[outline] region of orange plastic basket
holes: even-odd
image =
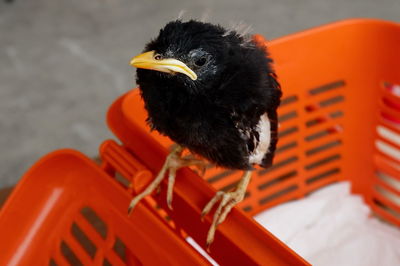
[[[399,187],[392,184],[400,183],[400,146],[400,128],[400,87],[393,86],[400,83],[400,24],[381,21],[356,19],[339,22],[267,42],[284,92],[282,104],[279,110],[280,122],[279,134],[280,138],[276,157],[272,168],[257,170],[252,179],[246,199],[230,213],[226,221],[219,226],[210,254],[221,265],[308,265],[303,259],[251,219],[252,215],[277,204],[300,198],[323,186],[342,180],[351,180],[353,192],[362,195],[376,215],[400,227],[400,206],[393,199],[400,196]],[[108,125],[123,144],[108,140],[99,148],[102,162],[99,166],[81,153],[71,150],[59,150],[44,157],[27,172],[1,211],[0,216],[0,265],[179,265],[208,264],[207,260],[185,241],[185,236],[189,235],[204,247],[206,234],[211,222],[210,216],[201,222],[199,212],[218,189],[230,190],[238,181],[241,173],[209,168],[204,181],[188,168],[180,170],[174,190],[173,212],[166,208],[164,183],[160,194],[147,198],[137,206],[131,217],[127,217],[127,207],[131,197],[145,186],[162,165],[171,142],[156,133],[150,134],[144,120],[146,116],[138,91],[134,90],[119,98],[111,107],[108,114]]]

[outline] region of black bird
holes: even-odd
[[[133,58],[130,65],[137,67],[137,80],[148,115],[147,121],[151,128],[169,137],[178,144],[168,156],[164,165],[155,180],[140,194],[133,199],[130,205],[129,212],[134,208],[138,201],[153,191],[159,185],[167,171],[169,171],[167,199],[168,205],[171,209],[172,191],[176,170],[181,167],[191,165],[204,166],[204,161],[182,156],[182,150],[186,149],[218,166],[246,171],[235,191],[226,193],[219,191],[203,209],[202,216],[206,215],[217,201],[222,200],[214,215],[213,222],[207,237],[207,247],[212,243],[217,225],[222,223],[232,208],[243,199],[255,164],[265,168],[271,165],[277,141],[277,108],[280,102],[281,93],[280,86],[271,67],[272,60],[268,57],[265,46],[258,44],[249,36],[233,30],[228,30],[218,25],[191,20],[186,22],[178,20],[168,23],[159,33],[158,37],[148,43],[143,53]]]

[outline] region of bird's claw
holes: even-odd
[[[131,215],[133,210],[137,204],[141,199],[141,197],[136,196],[136,197],[132,199],[128,208],[128,213],[129,217]]]
[[[132,199],[128,208],[128,214],[130,215],[137,204],[140,200],[149,195],[155,190],[159,193],[160,189],[160,185],[167,171],[169,171],[168,183],[167,196],[167,203],[170,209],[172,209],[171,205],[172,201],[172,191],[175,179],[176,174],[176,170],[181,167],[180,163],[182,158],[180,158],[183,148],[179,146],[176,146],[167,157],[160,171],[154,180],[146,187],[144,191],[143,191],[137,195]]]
[[[223,222],[226,218],[231,209],[244,198],[244,192],[237,190],[239,191],[229,192],[218,191],[212,199],[208,203],[203,209],[201,215],[202,221],[204,218],[204,216],[208,214],[217,201],[221,201],[217,209],[214,214],[212,223],[209,230],[207,236],[206,245],[208,252],[210,246],[214,239],[215,233],[217,226]]]
[[[201,174],[205,174],[206,166],[205,162],[190,156],[182,158],[183,147],[176,145],[172,150],[166,158],[165,162],[158,175],[157,176],[144,191],[134,197],[131,202],[128,209],[128,214],[130,214],[136,205],[140,200],[146,196],[151,194],[155,189],[158,194],[160,191],[160,185],[167,171],[168,171],[168,176],[167,199],[167,204],[168,208],[172,210],[173,189],[177,170],[183,167],[192,165],[199,169]]]
[[[251,175],[251,171],[246,171],[239,183],[236,190],[232,192],[228,192],[218,191],[213,198],[209,201],[207,205],[203,208],[201,216],[203,221],[204,216],[208,214],[217,201],[221,201],[217,209],[214,214],[213,220],[207,235],[206,246],[208,252],[210,246],[214,239],[215,233],[217,226],[223,222],[226,218],[228,214],[235,205],[243,200],[245,196],[247,186],[250,181]]]

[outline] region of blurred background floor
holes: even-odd
[[[186,10],[185,18],[201,18],[204,14],[208,15],[209,21],[227,25],[241,21],[252,26],[254,33],[260,33],[271,39],[315,26],[341,19],[353,17],[366,17],[400,21],[400,0],[317,0],[293,1],[289,0],[271,1],[261,0],[185,1],[181,0],[165,1],[100,0],[84,1],[77,0],[63,1],[46,0],[24,1],[20,0],[8,1],[0,0],[0,187],[6,187],[15,184],[29,167],[42,156],[53,150],[66,147],[77,149],[92,157],[96,156],[99,144],[105,139],[112,137],[105,123],[105,116],[108,106],[120,95],[135,86],[134,79],[134,70],[128,63],[131,57],[141,51],[148,40],[156,35],[160,27],[170,20],[176,18],[181,10]]]

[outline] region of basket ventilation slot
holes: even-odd
[[[311,170],[315,168],[317,168],[326,164],[332,162],[339,160],[341,157],[341,155],[339,154],[334,154],[336,155],[329,156],[320,160],[313,162],[309,164],[305,165],[305,169],[307,170]]]
[[[103,264],[101,265],[106,266],[112,266],[112,265],[106,258],[103,260]]]
[[[97,249],[97,248],[94,244],[89,238],[75,222],[74,222],[71,227],[71,233],[75,238],[81,246],[92,259],[93,259],[96,253]]]
[[[340,168],[334,168],[329,170],[312,177],[307,179],[306,182],[307,184],[311,184],[315,182],[329,177],[335,174],[340,173]]]
[[[280,183],[296,176],[297,175],[297,171],[295,170],[288,172],[278,176],[271,180],[258,186],[259,191],[260,190],[263,190],[272,186],[273,185]]]
[[[311,95],[315,95],[323,93],[337,88],[342,87],[346,84],[345,83],[343,80],[339,80],[316,88],[309,90],[309,94]]]
[[[377,152],[375,156],[376,172],[371,195],[372,207],[376,214],[386,220],[400,226],[400,85],[388,82],[384,82],[381,87],[381,96],[379,100],[380,112],[380,121],[376,128],[377,137],[375,141],[375,148]]]
[[[259,204],[261,205],[269,203],[273,201],[273,200],[277,200],[281,198],[281,197],[297,190],[298,188],[298,186],[296,185],[292,185],[288,187],[277,192],[262,198],[259,200]],[[293,197],[292,199],[294,199]]]
[[[61,241],[60,246],[60,252],[65,261],[62,265],[66,262],[71,265],[85,265],[89,263],[91,264],[97,261],[102,261],[102,265],[126,264],[127,260],[127,247],[119,237],[110,235],[106,224],[92,208],[86,206],[81,209],[79,216],[72,224],[70,228],[70,235]],[[141,265],[140,261],[130,253],[129,262],[135,265]],[[48,265],[59,265],[55,259],[51,258]]]
[[[118,172],[116,172],[115,175],[115,180],[119,183],[125,188],[128,189],[130,187],[131,183],[131,181],[126,178],[121,174]]]
[[[380,102],[381,110],[381,115],[383,119],[394,126],[399,127],[400,125],[400,85],[395,84],[386,82],[383,82],[382,95]]]
[[[124,261],[126,261],[126,245],[117,237],[114,244],[113,249],[116,254]]]
[[[106,223],[100,218],[92,208],[88,207],[83,207],[85,208],[82,208],[80,213],[87,221],[96,231],[103,239],[106,239],[107,234],[108,230]]]
[[[393,217],[399,221],[400,221],[400,212],[394,210],[386,204],[379,200],[380,199],[373,198],[373,205],[374,203],[373,209],[377,211],[377,209],[381,211],[386,214],[389,214],[391,218],[392,217]],[[378,211],[377,215],[381,217],[382,216]],[[384,217],[382,217],[383,219],[388,220]],[[392,221],[392,219],[391,219],[388,221]]]
[[[78,266],[83,265],[81,261],[78,259],[77,255],[76,255],[65,241],[62,241],[60,247],[61,252],[64,257],[69,263],[71,265]]]

